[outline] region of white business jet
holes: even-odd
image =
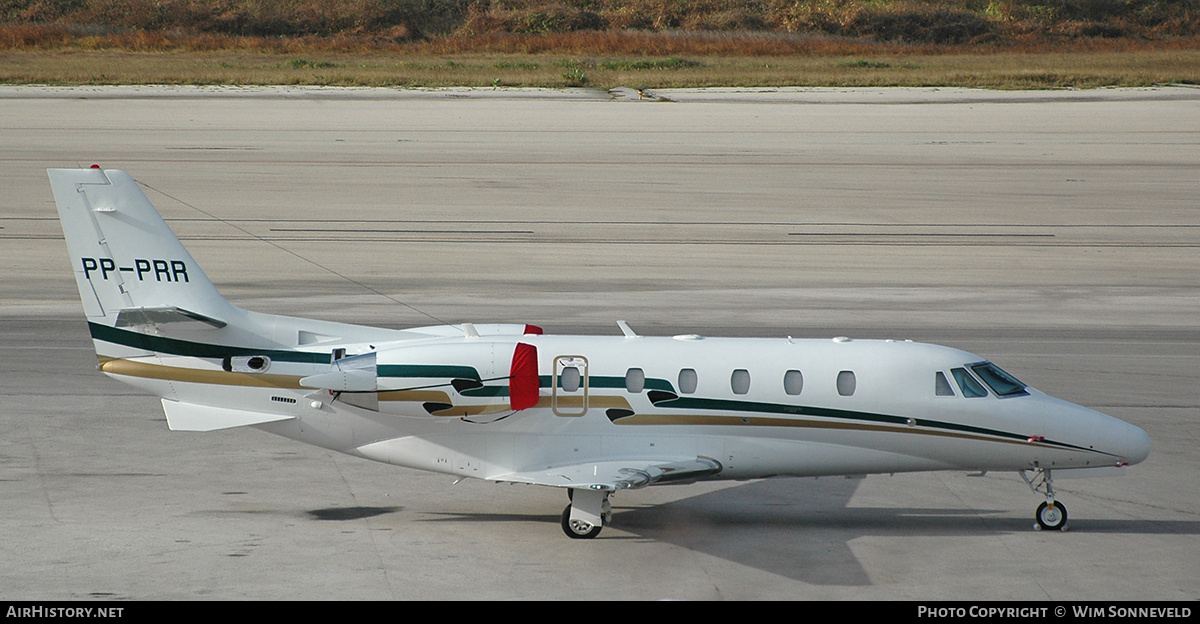
[[[907,341],[773,338],[643,337],[620,321],[621,336],[555,336],[527,324],[466,324],[394,330],[257,313],[235,307],[222,297],[129,175],[95,166],[89,169],[51,169],[49,175],[101,372],[160,397],[171,430],[206,431],[247,426],[363,458],[450,475],[563,488],[571,496],[560,523],[571,538],[594,538],[611,519],[610,494],[620,490],[704,480],[934,471],[1015,471],[1044,499],[1036,511],[1036,528],[1063,529],[1067,510],[1055,497],[1051,472],[1119,468],[1147,458],[1150,438],[1136,426],[1036,391],[981,357],[956,349]]]

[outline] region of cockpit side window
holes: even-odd
[[[981,384],[963,368],[957,368],[950,370],[965,398],[975,398],[987,396],[987,392]]]
[[[935,377],[935,392],[936,396],[955,396],[953,389],[942,371],[937,371]]]
[[[969,367],[991,388],[996,395],[1001,397],[1018,396],[1029,394],[1026,390],[1027,386],[997,366],[989,362],[979,363]]]

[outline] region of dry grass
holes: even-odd
[[[759,31],[819,34],[905,42],[964,43],[979,38],[1102,36],[1155,38],[1198,35],[1200,0],[0,0],[0,23],[79,25],[96,30],[183,31],[241,36],[372,36],[390,39],[416,39],[500,32],[533,34],[595,30],[694,31]]]
[[[690,0],[0,0],[0,82],[64,84],[289,84],[399,86],[615,86],[820,85],[827,86],[942,85],[1023,88],[1126,86],[1175,82],[1200,83],[1200,0]]]
[[[472,86],[481,87],[564,87],[568,86],[656,88],[719,86],[953,86],[999,88],[1039,88],[1135,86],[1169,83],[1200,83],[1200,50],[1157,50],[1109,53],[1105,52],[1010,53],[938,55],[918,54],[850,56],[707,56],[679,57],[569,56],[546,54],[365,55],[328,53],[299,56],[293,54],[231,51],[151,53],[113,50],[0,51],[0,83],[73,85],[78,84],[321,85],[399,87]]]

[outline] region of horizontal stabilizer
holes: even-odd
[[[127,308],[119,311],[115,323],[115,327],[130,327],[143,325],[181,323],[201,324],[210,328],[220,329],[228,325],[224,321],[172,306],[158,307]]]
[[[294,418],[295,416],[199,405],[163,399],[162,403],[170,429],[174,431],[210,431],[275,422]]]

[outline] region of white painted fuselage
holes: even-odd
[[[295,440],[386,463],[459,476],[568,488],[575,497],[562,520],[571,537],[594,537],[606,515],[608,492],[660,483],[787,476],[855,475],[935,470],[1034,471],[1045,474],[1049,516],[1055,513],[1049,470],[1113,467],[1140,462],[1149,454],[1149,438],[1136,426],[1031,389],[978,356],[956,349],[901,340],[672,337],[642,337],[621,322],[621,336],[559,336],[528,325],[452,325],[395,330],[253,313],[224,301],[127,174],[93,169],[49,172],[102,372],[160,397],[172,429],[201,431],[250,425]]]
[[[1018,396],[1000,397],[992,393],[968,399],[956,384],[948,395],[937,396],[934,377],[984,361],[980,357],[956,349],[907,341],[787,339],[522,335],[415,339],[379,344],[344,343],[338,348],[377,353],[378,362],[474,367],[482,378],[508,378],[508,357],[517,342],[537,347],[541,396],[537,406],[513,412],[503,392],[479,398],[456,392],[445,377],[380,377],[377,410],[346,402],[359,392],[335,392],[313,400],[314,389],[299,387],[298,379],[329,370],[329,365],[273,360],[264,373],[225,373],[216,359],[155,354],[165,366],[208,371],[222,377],[240,377],[238,385],[186,380],[186,373],[170,380],[121,374],[116,363],[102,365],[108,374],[172,401],[279,415],[281,420],[256,426],[300,441],[393,464],[484,479],[582,464],[709,457],[722,463],[718,478],[743,479],[782,475],[811,476],[938,470],[1008,470],[1110,466],[1140,461],[1146,456],[1146,435],[1132,425],[1028,388]],[[554,363],[570,357],[581,370],[577,389],[566,391]],[[680,373],[695,370],[696,387],[687,393],[679,388]],[[750,381],[744,393],[734,393],[732,378],[738,370]],[[799,372],[801,382],[794,395],[784,387],[789,370]],[[839,394],[838,377],[853,374],[853,393]],[[641,372],[642,388],[629,388],[630,370]],[[425,407],[429,402],[455,406],[434,414]],[[678,398],[651,401],[655,388]],[[492,382],[483,388],[507,389],[504,383]],[[249,385],[261,379],[277,385]]]

